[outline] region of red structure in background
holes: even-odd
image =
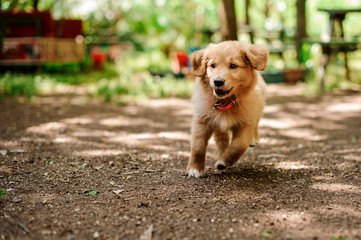
[[[84,62],[85,57],[85,45],[82,41],[82,37],[83,33],[81,20],[64,20],[54,21],[49,11],[42,12],[34,11],[29,13],[25,12],[0,12],[0,34],[3,38],[0,51],[0,65],[40,65],[52,63],[63,64]]]
[[[172,60],[172,69],[173,73],[177,75],[180,74],[186,75],[190,72],[189,65],[189,60],[188,55],[186,51],[178,50],[179,51],[174,51],[170,53]]]
[[[81,20],[74,20],[68,19],[70,20],[60,20],[55,22],[56,30],[57,30],[56,35],[56,37],[63,38],[75,38],[78,36],[83,35],[82,22]]]
[[[30,37],[55,37],[55,24],[49,11],[41,12],[35,11],[31,13],[23,12],[0,12],[0,16],[2,25],[2,34],[7,38]]]
[[[102,70],[104,67],[105,62],[106,58],[106,55],[104,53],[100,52],[95,52],[91,54],[91,58],[93,63],[94,69],[98,70]]]

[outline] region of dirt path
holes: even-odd
[[[211,143],[207,157],[207,169],[205,177],[198,179],[188,179],[184,174],[189,155],[189,130],[192,113],[190,101],[177,99],[152,100],[139,106],[115,106],[77,95],[68,96],[60,95],[37,97],[31,101],[20,98],[5,98],[0,101],[0,187],[8,192],[0,202],[0,239],[229,239],[361,239],[361,93],[330,95],[322,97],[300,97],[300,86],[269,86],[268,104],[261,125],[262,140],[259,146],[249,151],[236,166],[220,172],[213,169],[215,146]]]

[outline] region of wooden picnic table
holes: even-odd
[[[322,50],[322,55],[320,65],[318,70],[320,77],[320,90],[323,91],[325,84],[325,75],[327,66],[330,60],[332,54],[335,54],[339,52],[344,52],[345,56],[345,68],[346,72],[345,74],[347,79],[350,79],[350,72],[347,61],[347,52],[354,51],[361,48],[361,41],[356,39],[357,40],[345,40],[342,38],[335,38],[328,41],[323,41],[319,39],[305,38],[303,40],[303,44],[317,44],[321,46]]]
[[[320,80],[320,90],[323,91],[325,84],[325,74],[328,63],[332,54],[336,54],[339,52],[344,52],[344,57],[345,75],[346,79],[350,79],[350,71],[348,65],[348,60],[347,53],[361,48],[361,38],[346,39],[344,35],[343,22],[345,18],[348,13],[361,13],[361,9],[330,9],[320,8],[317,10],[327,12],[329,15],[329,20],[327,32],[327,36],[322,39],[317,39],[307,38],[303,39],[303,43],[312,44],[317,44],[321,45],[322,51],[322,56],[321,63],[319,68]]]
[[[329,16],[328,31],[327,31],[329,39],[334,38],[344,38],[343,22],[345,18],[348,13],[360,13],[361,9],[330,9],[320,8],[317,10],[321,11],[326,12],[330,15]],[[340,29],[338,33],[335,25],[339,25]]]

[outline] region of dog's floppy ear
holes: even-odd
[[[244,57],[246,61],[250,63],[253,68],[259,71],[262,71],[266,69],[267,67],[267,61],[269,53],[268,49],[265,46],[261,45],[249,45],[249,46],[244,52]]]
[[[193,53],[191,56],[192,71],[195,76],[201,77],[205,75],[206,71],[206,61],[204,56],[205,54],[205,50],[203,49],[204,50],[199,50]]]

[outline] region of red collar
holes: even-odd
[[[232,96],[232,97],[220,100],[214,103],[213,101],[213,109],[222,111],[226,111],[233,107],[234,106],[239,102],[235,96]]]

